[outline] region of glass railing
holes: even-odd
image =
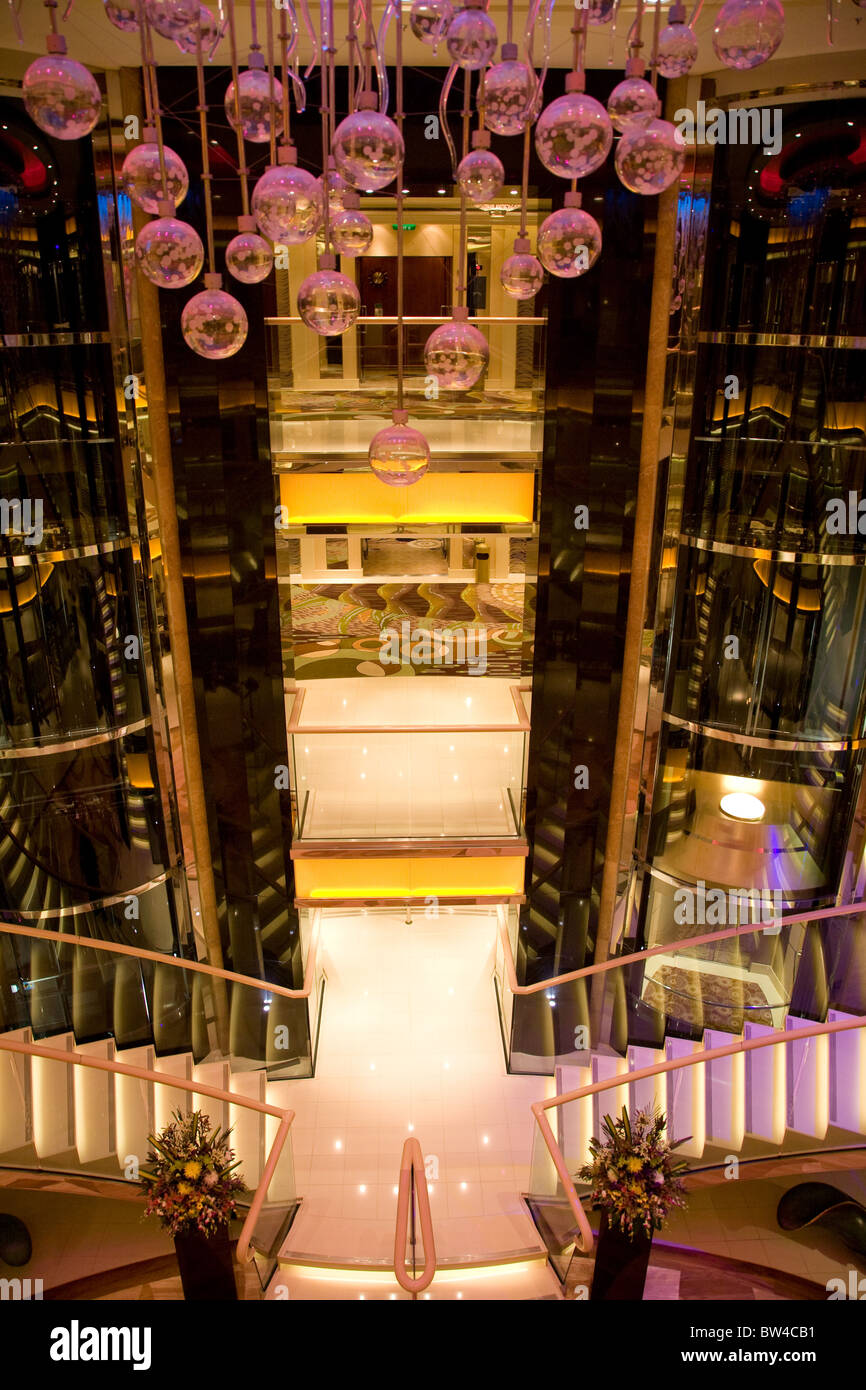
[[[209,972],[209,966],[138,946],[129,922],[114,921],[115,931],[98,933],[86,916],[45,918],[39,927],[0,923],[0,1031],[29,1028],[35,1041],[69,1035],[77,1046],[111,1040],[118,1050],[151,1046],[157,1059],[185,1056],[190,1066],[227,1062],[235,1074],[263,1072],[269,1082],[313,1075],[315,1038],[322,1005],[324,973],[317,951],[317,924],[313,920],[301,953],[304,978],[295,987],[291,971],[269,968],[267,980],[255,981],[227,972]]]
[[[426,839],[441,837],[509,837],[521,834],[525,731],[515,728],[508,731],[443,731],[299,733],[291,736],[293,784],[297,791],[299,814],[294,836],[299,840]]]
[[[52,1289],[113,1272],[110,1288],[69,1290],[69,1298],[96,1297],[108,1291],[123,1293],[120,1274],[128,1275],[130,1291],[145,1280],[177,1278],[177,1270],[155,1218],[142,1233],[140,1208],[130,1207],[130,1194],[143,1196],[140,1176],[148,1161],[149,1138],[170,1122],[175,1111],[201,1110],[213,1125],[231,1131],[230,1141],[245,1188],[229,1235],[238,1241],[238,1279],[244,1278],[244,1297],[255,1297],[264,1291],[276,1267],[276,1254],[297,1208],[291,1133],[292,1112],[282,1107],[280,1094],[227,1076],[224,1068],[191,1067],[172,1061],[93,1047],[71,1049],[0,1033],[0,1107],[2,1111],[0,1167],[40,1172],[40,1192],[69,1191],[69,1176],[79,1179],[79,1188],[101,1197],[104,1203],[119,1199],[111,1232],[120,1227],[117,1256],[112,1259],[110,1239],[97,1243],[104,1266],[95,1269],[93,1229],[84,1230],[82,1242],[71,1227],[64,1252],[50,1261]],[[138,1249],[145,1260],[166,1252],[165,1267],[139,1273],[129,1251]],[[14,1146],[16,1128],[24,1142]]]

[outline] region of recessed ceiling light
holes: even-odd
[[[729,793],[722,797],[719,804],[722,811],[725,815],[737,820],[749,822],[756,822],[762,819],[765,813],[765,805],[759,798],[747,792],[738,791]]]
[[[446,189],[444,188],[440,188],[436,190],[439,195],[445,195],[446,193]]]
[[[512,196],[517,196],[520,190],[516,189],[511,189],[510,191]]]

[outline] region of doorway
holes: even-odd
[[[452,258],[437,256],[404,256],[404,312],[410,316],[438,317],[447,312],[452,296]],[[365,256],[358,259],[358,282],[363,314],[373,317],[395,317],[397,313],[397,256]],[[393,373],[397,366],[397,325],[383,324],[368,324],[362,329],[361,360],[364,375]],[[422,371],[424,345],[431,329],[429,324],[408,324],[406,328],[406,364],[409,370]]]

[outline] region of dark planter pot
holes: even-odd
[[[185,1301],[236,1301],[238,1297],[234,1274],[232,1253],[229,1237],[228,1227],[224,1226],[221,1230],[209,1237],[196,1232],[175,1236],[174,1242],[184,1293]]]
[[[601,1215],[590,1301],[642,1301],[646,1276],[652,1245],[652,1237],[641,1228],[632,1240],[618,1228],[609,1226],[608,1215],[605,1210]]]

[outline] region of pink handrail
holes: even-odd
[[[436,1259],[432,1220],[423,1155],[418,1138],[410,1137],[405,1140],[401,1160],[394,1252],[394,1268],[397,1281],[405,1291],[415,1294],[422,1292],[431,1284],[436,1272]],[[408,1272],[406,1264],[406,1248],[412,1176],[414,1172],[418,1197],[418,1207],[424,1251],[424,1267],[420,1276],[414,1278]]]
[[[250,1248],[251,1237],[262,1208],[274,1172],[295,1115],[293,1111],[201,1083],[116,1061],[74,1052],[64,1052],[38,1045],[26,1043],[0,1035],[0,1050],[26,1055],[128,1076],[205,1096],[278,1118],[279,1124],[237,1244],[237,1257],[240,1264],[252,1260],[255,1252]]]
[[[765,922],[744,924],[686,939],[659,945],[637,952],[617,957],[540,981],[530,985],[519,985],[504,913],[500,911],[498,915],[498,930],[503,949],[506,972],[510,991],[517,995],[529,995],[549,989],[554,986],[608,971],[662,954],[670,955],[694,946],[707,944],[749,933],[770,932],[780,926],[866,912],[866,900],[855,903],[816,910],[806,913],[775,917]]]
[[[562,1183],[580,1232],[582,1252],[589,1253],[593,1250],[593,1235],[585,1212],[576,1192],[563,1155],[544,1112],[600,1092],[657,1075],[757,1049],[855,1029],[866,1026],[866,1016],[815,1025],[748,1039],[740,1038],[734,1043],[674,1058],[631,1072],[618,1074],[550,1099],[533,1103],[531,1108],[551,1158]]]
[[[309,998],[313,988],[320,930],[321,916],[319,911],[315,917],[314,926],[302,989],[293,989],[213,966],[209,964],[143,948],[34,927],[27,927],[0,921],[0,932],[43,940],[49,940],[81,948],[100,950],[147,960],[253,987],[270,994],[292,999]]]

